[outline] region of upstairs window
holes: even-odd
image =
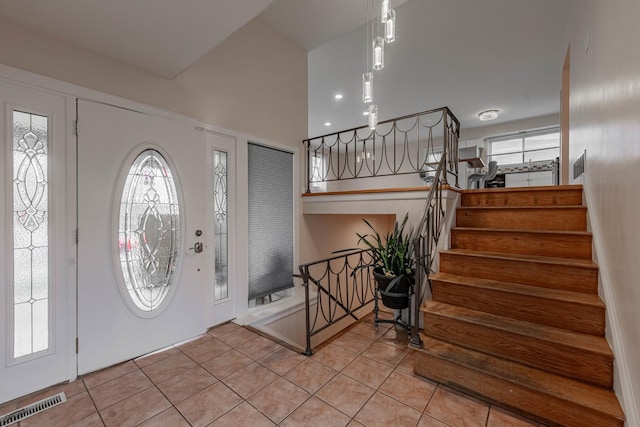
[[[526,132],[498,137],[488,139],[490,144],[490,150],[489,161],[496,160],[499,165],[514,164],[554,160],[560,155],[560,136],[558,127],[545,130]]]

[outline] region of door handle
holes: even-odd
[[[203,243],[201,242],[197,242],[193,245],[195,246],[188,249],[191,250],[192,250],[196,253],[201,253],[203,250]]]

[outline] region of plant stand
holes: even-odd
[[[389,284],[393,278],[385,276],[374,270],[374,274],[377,284],[374,297],[374,323],[377,331],[378,323],[389,323],[406,330],[409,334],[411,330],[410,322],[411,316],[411,299],[414,289],[414,280],[412,276],[406,276],[403,283],[390,289]],[[379,319],[379,299],[384,306],[396,310],[393,320]],[[408,322],[402,319],[402,309],[408,309]]]

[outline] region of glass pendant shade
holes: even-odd
[[[378,109],[377,105],[373,104],[372,103],[369,107],[368,124],[370,128],[370,129],[374,130],[376,127],[378,123]]]
[[[367,104],[371,103],[373,98],[373,72],[367,72],[362,75],[363,82],[362,95],[363,102]]]
[[[388,13],[387,19],[385,23],[385,39],[386,43],[392,43],[395,39],[396,17],[395,11],[391,8]]]
[[[380,70],[384,68],[384,39],[381,37],[375,37],[373,41],[373,70]]]
[[[388,18],[388,15],[390,8],[389,0],[382,0],[381,7],[381,22],[385,24]]]

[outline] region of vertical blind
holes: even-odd
[[[293,154],[249,142],[248,151],[248,172],[249,266],[249,299],[255,299],[293,287]]]

